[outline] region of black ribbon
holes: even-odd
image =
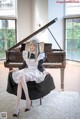
[[[33,53],[30,54],[28,51],[28,59],[30,55],[30,59],[35,59],[35,54]]]
[[[35,55],[36,54],[32,53],[31,52],[30,59],[35,59]]]

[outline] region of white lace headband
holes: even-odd
[[[39,47],[39,52],[44,52],[44,42],[38,42],[40,41],[36,38],[33,38],[31,39],[27,42],[26,43],[25,50],[29,51],[29,46],[30,44],[34,44],[37,45],[38,43]]]

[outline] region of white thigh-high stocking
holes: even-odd
[[[20,103],[22,92],[22,86],[21,82],[18,83],[17,94],[17,104],[15,113],[18,114],[20,110]]]
[[[27,88],[26,82],[24,77],[21,78],[21,83],[25,94],[26,100],[26,108],[28,108],[29,109],[31,105],[31,101],[29,97],[28,90],[28,86]]]

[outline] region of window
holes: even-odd
[[[17,13],[16,15],[17,12],[16,11],[17,7],[16,9],[17,4],[17,0],[0,0],[0,59],[5,59],[6,58],[5,53],[6,50],[11,47],[15,44],[16,44],[17,39],[16,36],[17,32],[16,34],[17,29],[16,31],[17,28],[16,25],[17,27],[16,23],[16,19]]]
[[[80,14],[80,0],[69,0],[71,1],[66,0],[64,0],[68,2],[65,2],[65,20],[64,24],[65,22],[64,28],[65,26],[64,30],[65,28],[65,35],[66,47],[66,51],[67,52],[66,56],[67,54],[66,58],[70,60],[79,61],[80,61],[80,16],[79,18]]]
[[[65,19],[65,27],[66,35],[65,33],[66,37],[65,35],[66,39],[66,45],[67,57],[66,55],[67,59],[71,60],[80,61],[80,18],[68,18],[70,19]]]
[[[16,30],[16,23],[15,25],[16,21],[14,18],[14,20],[10,20],[2,19],[4,20],[0,20],[0,59],[5,59],[5,51],[9,48],[13,46],[16,42],[16,32],[15,34]]]

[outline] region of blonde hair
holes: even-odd
[[[40,53],[39,42],[37,38],[34,38],[30,40],[31,41],[26,43],[26,47],[25,50],[29,51],[31,55],[30,49],[30,45],[32,45],[30,44],[35,45],[35,58],[36,60],[39,53]],[[30,60],[30,55],[29,58]]]

